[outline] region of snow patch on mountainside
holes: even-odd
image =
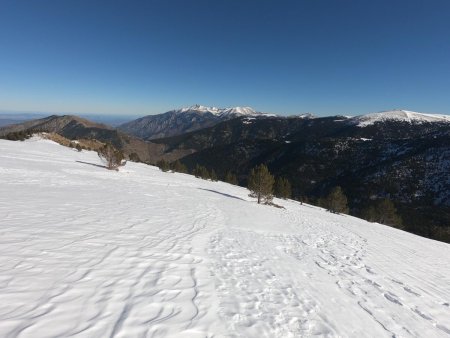
[[[154,167],[130,162],[118,172],[104,169],[96,153],[65,148],[51,141],[34,138],[24,142],[0,141],[0,337],[11,337],[313,337],[450,337],[450,245],[430,240],[378,224],[369,223],[353,217],[328,213],[323,209],[293,201],[275,200],[283,209],[260,205],[247,195],[249,190],[221,182],[210,182],[183,174],[164,173]]]
[[[301,113],[303,114],[292,115],[288,115],[287,118],[291,118],[306,119],[304,120],[309,119],[313,119],[317,117],[311,113]]]
[[[355,124],[360,127],[365,127],[371,125],[378,122],[393,121],[397,121],[413,123],[424,123],[441,122],[450,123],[450,116],[446,115],[431,114],[427,114],[403,110],[392,110],[381,112],[368,114],[354,117],[349,119],[350,123]]]

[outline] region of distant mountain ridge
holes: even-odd
[[[173,111],[181,113],[191,112],[206,113],[210,113],[217,116],[253,116],[268,115],[260,112],[256,112],[253,108],[249,107],[242,107],[222,108],[202,106],[197,104],[193,106],[176,110]]]
[[[435,122],[440,123],[450,123],[450,115],[428,114],[415,112],[404,110],[390,110],[376,113],[372,113],[349,118],[349,122],[353,123],[360,127],[365,127],[376,123],[390,121],[407,122],[416,124],[425,123],[431,123]]]
[[[185,151],[170,153],[164,145],[144,141],[104,124],[93,122],[89,120],[72,115],[65,115],[61,116],[53,115],[48,117],[29,121],[0,128],[0,137],[4,137],[11,133],[25,131],[32,133],[41,132],[56,133],[70,140],[87,139],[93,139],[104,143],[108,142],[118,149],[122,150],[126,155],[130,155],[134,153],[144,162],[155,162],[163,157],[169,160],[175,159],[184,156],[191,151]]]
[[[155,139],[174,136],[194,131],[213,126],[221,122],[231,119],[244,116],[249,117],[266,117],[275,115],[258,112],[249,107],[218,108],[214,107],[208,107],[200,105],[193,105],[195,106],[172,110],[162,114],[150,115],[128,122],[117,127],[119,129],[131,135],[147,140]]]
[[[258,112],[250,107],[242,107],[224,108],[210,107],[199,105],[194,106],[172,110],[165,113],[145,116],[118,126],[119,129],[131,135],[147,140],[151,140],[170,137],[184,134],[211,127],[225,121],[240,117],[255,118],[272,118],[277,117],[291,119],[305,119],[307,120],[317,118],[311,114],[283,116],[272,114]],[[434,122],[443,123],[450,123],[450,116],[433,114],[427,114],[403,110],[392,110],[382,112],[366,114],[353,117],[345,116],[340,116],[339,119],[346,120],[349,124],[361,127],[368,127],[380,122],[390,121],[395,122],[408,122],[413,124]]]

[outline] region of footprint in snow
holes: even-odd
[[[409,293],[419,297],[420,295],[421,294],[417,293],[408,287],[404,287],[404,290]]]
[[[383,294],[386,299],[392,302],[401,306],[403,306],[403,304],[396,298],[397,296],[391,293],[385,293]]]

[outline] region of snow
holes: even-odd
[[[104,169],[95,152],[78,152],[47,140],[33,138],[24,142],[0,141],[0,337],[9,337],[380,337],[450,337],[450,245],[426,239],[378,224],[369,223],[349,216],[331,214],[319,208],[293,201],[276,200],[284,209],[260,205],[250,198],[246,189],[219,182],[209,182],[184,174],[163,173],[154,167],[130,162],[118,172]]]
[[[349,119],[350,123],[355,124],[360,127],[365,127],[371,125],[378,122],[391,121],[399,121],[413,123],[428,123],[435,122],[450,123],[450,115],[427,114],[403,110],[391,110],[377,113],[373,113],[359,116]]]
[[[214,115],[222,117],[231,116],[275,116],[277,115],[257,112],[250,107],[240,107],[224,108],[210,107],[199,105],[194,105],[194,106],[182,108],[175,111],[179,113],[194,112],[203,114],[206,113],[210,113]]]

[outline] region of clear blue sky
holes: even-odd
[[[320,115],[364,113],[396,108],[435,113],[450,114],[450,0],[416,0],[294,0],[290,1],[276,0],[183,0],[131,1],[58,0],[50,1],[0,0],[0,110],[146,115],[196,103],[222,107],[244,105],[258,110],[286,114],[310,112]]]

